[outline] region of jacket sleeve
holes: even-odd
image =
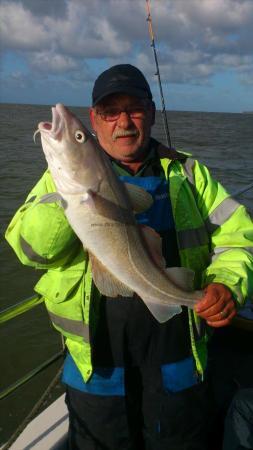
[[[203,274],[203,284],[205,285],[211,282],[224,283],[232,292],[234,297],[239,304],[243,304],[247,298],[253,299],[253,221],[245,207],[228,194],[221,184],[212,178],[208,169],[203,165],[196,161],[195,162],[193,173],[194,174],[198,208],[202,214],[210,239],[210,244],[211,262]]]
[[[46,195],[55,191],[55,187],[50,174],[47,170],[42,177],[29,194],[24,204],[19,209],[14,216],[6,231],[5,237],[23,264],[43,269],[55,268],[63,265],[73,258],[80,246],[80,242],[70,226],[67,220],[62,207],[59,202],[47,203],[41,203],[41,199]]]

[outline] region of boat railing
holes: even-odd
[[[36,294],[24,300],[1,311],[0,312],[0,325],[8,321],[13,319],[39,305],[44,302],[44,298]],[[6,397],[31,379],[60,358],[63,357],[65,351],[63,342],[63,346],[62,350],[56,353],[38,366],[30,371],[15,382],[6,388],[0,391],[0,401]]]
[[[60,378],[62,372],[63,364],[61,366],[57,371],[57,372],[46,389],[25,418],[19,425],[2,448],[2,450],[9,450],[12,445],[31,421],[38,413],[47,400],[54,389]],[[9,386],[0,392],[0,400],[2,400],[15,391],[42,371],[60,358],[64,356],[65,350],[65,346],[62,338],[62,350],[56,353],[52,356]],[[36,294],[24,300],[1,311],[0,312],[0,325],[11,320],[44,302],[44,298]]]
[[[237,197],[244,193],[253,188],[253,182],[241,188],[236,190],[237,191],[232,192],[231,196],[233,197]]]

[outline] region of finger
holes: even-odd
[[[206,318],[207,323],[212,326],[221,326],[228,325],[236,314],[237,313],[234,301],[232,301],[227,304],[223,310],[221,310],[218,314]]]
[[[216,321],[209,321],[208,319],[207,324],[210,326],[214,328],[217,328],[226,326],[230,324],[232,320],[236,315],[237,314],[236,310],[232,310],[229,315],[225,319]]]
[[[226,304],[223,299],[222,299],[217,300],[216,298],[216,302],[210,306],[209,304],[206,309],[202,309],[199,313],[199,310],[197,314],[201,317],[205,319],[206,319],[209,317],[215,316],[225,309],[226,305]]]
[[[203,298],[203,299],[198,301],[198,302],[195,306],[195,310],[198,315],[199,313],[199,315],[210,307],[214,305],[217,301],[217,297],[214,295],[206,294]]]
[[[224,286],[220,284],[214,283],[210,283],[206,288],[204,297],[196,304],[195,309],[195,310],[197,314],[201,313],[216,304],[220,300],[224,302],[224,304],[230,301],[231,299],[231,292]]]
[[[218,321],[226,319],[230,314],[232,311],[236,311],[235,304],[233,300],[231,300],[227,303],[214,314],[206,317],[206,320],[211,321]]]

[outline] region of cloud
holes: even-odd
[[[40,72],[52,73],[53,74],[71,71],[79,67],[75,59],[65,55],[59,54],[53,51],[42,51],[44,52],[39,52],[32,56],[30,62],[31,68]]]
[[[3,2],[0,6],[1,28],[1,42],[2,48],[20,50],[26,51],[39,49],[48,46],[50,42],[51,34],[50,30],[45,28],[39,19],[32,15],[32,14],[29,10],[25,9],[21,3],[7,2]]]
[[[67,0],[20,0],[20,3],[35,16],[41,17],[45,16],[56,17],[54,18],[63,17],[66,15],[67,4]]]
[[[155,69],[153,55],[149,42],[145,0],[95,0],[91,1],[75,0],[0,0],[1,34],[2,50],[19,52],[27,62],[29,70],[51,74],[64,74],[71,79],[81,79],[85,75],[90,76],[90,68],[94,60],[104,61],[104,65],[128,61],[137,64],[152,81]],[[200,84],[210,83],[214,74],[230,70],[238,74],[240,82],[248,80],[253,66],[253,0],[158,0],[151,3],[151,11],[160,67],[164,79],[170,82]]]
[[[1,92],[3,95],[4,90],[11,90],[15,91],[17,89],[21,90],[24,89],[28,89],[33,87],[34,83],[33,77],[20,71],[12,71],[14,72],[10,73],[8,77],[4,78],[1,77]]]
[[[130,49],[130,45],[126,40],[121,38],[120,31],[115,28],[111,27],[109,19],[104,15],[100,16],[97,11],[92,13],[90,6],[78,0],[68,0],[65,5],[65,16],[60,15],[55,18],[56,12],[52,15],[47,15],[45,10],[42,15],[36,15],[40,9],[33,8],[32,11],[26,7],[33,4],[30,2],[21,3],[12,1],[8,2],[2,1],[0,12],[1,18],[1,33],[2,45],[7,49],[14,49],[35,51],[43,49],[54,48],[56,52],[66,54],[77,57],[92,57],[119,56]],[[96,5],[101,7],[102,3],[95,1]],[[49,9],[48,14],[52,11]],[[59,4],[59,0],[55,3]]]

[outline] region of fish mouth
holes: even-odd
[[[61,140],[63,129],[64,131],[64,118],[62,112],[63,105],[59,104],[55,104],[57,105],[51,108],[52,112],[52,122],[41,122],[38,124],[38,128],[35,132],[33,136],[34,141],[35,143],[36,135],[39,133],[43,134],[44,137],[48,137],[55,140]]]

